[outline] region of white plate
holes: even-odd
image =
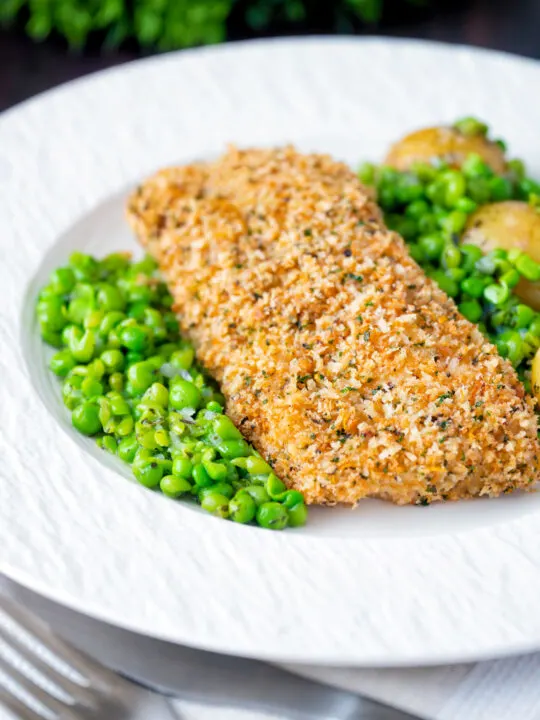
[[[328,151],[351,162],[381,157],[389,143],[409,129],[473,113],[490,120],[497,134],[510,140],[512,150],[540,174],[540,100],[540,66],[530,61],[481,51],[405,41],[314,39],[239,44],[145,60],[64,86],[5,114],[0,120],[0,335],[1,341],[0,570],[25,585],[75,609],[141,633],[202,648],[278,661],[354,665],[390,665],[458,661],[540,648],[540,494],[436,506],[399,508],[371,500],[355,510],[331,509],[314,512],[306,529],[274,533],[218,520],[179,502],[172,502],[129,481],[126,469],[72,432],[59,400],[59,387],[45,368],[44,352],[32,322],[35,291],[47,272],[75,247],[98,253],[134,244],[122,218],[126,191],[159,166],[210,156],[222,150],[229,141],[244,145],[295,142],[301,149]]]

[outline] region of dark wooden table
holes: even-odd
[[[488,47],[533,57],[540,58],[540,0],[471,0],[425,21],[384,28],[380,33],[388,35],[423,38]],[[95,53],[80,55],[70,53],[58,42],[33,43],[19,32],[9,31],[0,32],[0,111],[12,105],[58,84],[98,70],[131,60],[137,55],[133,52],[122,51],[102,55]]]

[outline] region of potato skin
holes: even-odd
[[[540,262],[540,215],[537,210],[527,203],[520,201],[511,200],[484,205],[471,215],[466,225],[462,239],[462,243],[470,243],[476,245],[486,252],[496,248],[508,249],[517,248],[528,254],[535,262]],[[536,310],[540,310],[540,283],[533,283],[522,278],[515,289],[516,294],[525,302]]]
[[[540,401],[540,348],[536,353],[532,362],[531,371],[531,385],[533,394],[538,401]]]
[[[507,167],[504,152],[497,144],[489,140],[483,135],[467,135],[452,127],[439,126],[420,129],[406,136],[392,146],[385,159],[385,164],[398,170],[404,171],[410,168],[413,164],[418,162],[429,163],[438,158],[442,159],[453,167],[460,167],[471,152],[480,155],[489,167],[497,174],[503,174]]]

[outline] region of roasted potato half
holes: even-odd
[[[512,200],[484,205],[471,215],[465,228],[462,238],[462,242],[476,245],[486,252],[498,248],[509,250],[516,247],[526,253],[535,261],[540,263],[540,214],[535,208],[525,202]],[[540,312],[540,282],[531,282],[522,278],[515,289],[516,294],[527,304]]]
[[[418,162],[429,163],[438,158],[443,160],[453,167],[460,167],[468,156],[473,153],[479,155],[490,168],[497,174],[503,174],[507,166],[504,152],[498,144],[489,140],[483,133],[474,134],[464,133],[456,127],[442,127],[425,128],[414,132],[406,136],[392,146],[385,159],[385,164],[398,170],[405,171]]]

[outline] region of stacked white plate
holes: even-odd
[[[540,174],[540,68],[533,62],[483,51],[407,41],[312,38],[236,44],[146,59],[66,85],[13,109],[0,117],[0,343],[0,476],[0,572],[36,592],[85,615],[146,636],[203,649],[285,663],[368,666],[428,664],[470,660],[540,649],[540,496],[535,493],[427,507],[399,507],[368,500],[354,510],[338,508],[313,510],[305,529],[274,533],[219,520],[180,502],[171,501],[130,481],[128,469],[74,433],[62,407],[57,382],[49,375],[33,316],[36,290],[51,269],[76,248],[97,254],[136,247],[123,217],[124,198],[137,182],[159,167],[214,156],[230,142],[243,146],[295,143],[301,150],[329,152],[355,165],[365,159],[380,160],[389,144],[409,130],[471,114],[488,120],[497,135],[509,139],[513,155],[525,158],[532,173]]]

